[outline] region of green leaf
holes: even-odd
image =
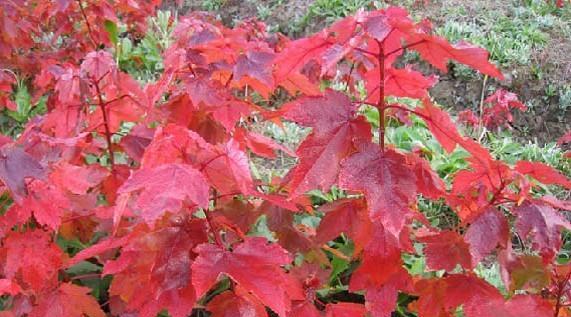
[[[105,20],[104,25],[105,29],[107,32],[112,43],[113,43],[116,47],[119,39],[118,33],[118,29],[117,25],[113,21],[107,20]]]

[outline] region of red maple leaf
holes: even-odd
[[[303,299],[303,294],[300,286],[280,267],[293,261],[290,255],[278,245],[269,243],[263,238],[248,238],[242,243],[237,245],[231,252],[211,244],[203,244],[197,247],[196,251],[199,255],[192,266],[192,278],[196,291],[197,297],[202,297],[216,282],[224,273],[244,289],[250,292],[263,303],[277,313],[280,317],[285,317],[287,312],[291,310],[291,299]]]
[[[86,287],[82,287],[68,283],[64,283],[51,293],[42,297],[37,306],[32,309],[28,316],[33,317],[55,316],[76,317],[84,316],[95,317],[104,317],[105,313],[101,309],[98,302],[89,294],[90,289]]]
[[[413,168],[404,155],[400,154],[393,150],[386,150],[382,152],[378,145],[372,143],[361,147],[359,151],[346,159],[342,163],[339,179],[339,183],[342,188],[364,192],[372,219],[380,221],[388,231],[398,237],[411,212],[411,206],[416,202],[417,188],[417,180]]]
[[[468,243],[466,243],[461,235],[452,231],[443,231],[436,234],[424,236],[418,238],[418,241],[426,244],[424,251],[428,268],[432,270],[440,270],[453,271],[458,264],[465,269],[471,269],[473,265]]]
[[[183,164],[165,164],[154,168],[142,169],[133,174],[117,191],[121,194],[128,194],[139,192],[138,198],[136,202],[136,206],[141,209],[141,216],[146,222],[151,223],[157,219],[166,211],[176,212],[182,207],[182,203],[187,199],[192,203],[200,207],[207,207],[209,198],[209,188],[208,181],[201,172],[189,165]],[[166,187],[170,190],[165,191]]]
[[[370,128],[362,118],[355,117],[355,107],[345,94],[328,90],[323,97],[305,97],[284,105],[280,111],[286,119],[291,120],[305,126],[312,127],[313,131],[300,145],[296,152],[301,161],[291,173],[291,179],[288,185],[292,196],[298,196],[312,189],[317,188],[326,191],[336,182],[340,162],[353,151],[356,144],[370,138]]]

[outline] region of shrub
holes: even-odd
[[[567,316],[570,267],[558,258],[562,232],[571,228],[562,210],[569,210],[569,203],[541,193],[541,184],[571,188],[569,179],[543,163],[523,161],[510,165],[493,157],[485,147],[459,133],[449,114],[432,102],[427,91],[438,79],[415,70],[412,65],[396,68],[398,58],[409,49],[444,73],[451,59],[501,80],[502,74],[488,59],[487,51],[463,42],[452,44],[432,33],[430,22],[413,23],[404,9],[395,7],[348,16],[317,34],[294,41],[267,33],[263,24],[250,20],[230,29],[198,12],[181,18],[172,32],[174,42],[164,50],[162,73],[143,85],[118,68],[117,45],[120,39],[142,31],[142,22],[155,6],[131,1],[65,1],[25,3],[22,7],[2,4],[3,29],[0,50],[8,73],[28,79],[30,99],[46,98],[46,114],[31,119],[16,139],[2,138],[0,176],[6,188],[2,218],[1,289],[6,316],[154,316],[167,313],[175,317],[208,312],[213,316],[307,316],[411,316],[448,316],[462,312],[464,316]],[[467,154],[467,168],[455,170],[446,182],[430,167],[429,154],[413,147],[407,152],[386,141],[387,126],[411,120],[422,121],[448,156],[461,146]],[[293,122],[312,129],[295,152],[252,129],[252,121]],[[279,150],[299,160],[287,175],[264,182],[251,177],[250,155],[273,159]],[[431,224],[419,210],[431,203],[457,218],[444,229]],[[497,261],[503,289],[479,276],[489,261]],[[4,75],[1,86],[5,105],[12,101],[13,77]],[[334,81],[343,83],[343,91],[319,88]],[[284,105],[276,105],[277,95],[288,99]],[[311,201],[318,192],[323,199]],[[135,32],[118,33],[121,28]]]

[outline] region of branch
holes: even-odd
[[[98,46],[93,36],[93,34],[90,23],[88,19],[82,4],[81,0],[77,0],[81,13],[84,19],[88,30],[88,34],[91,41],[94,47],[94,51],[95,49],[96,51]]]
[[[380,133],[379,138],[379,142],[382,152],[384,152],[385,144],[385,113],[384,115],[385,107],[385,82],[385,68],[384,61],[385,57],[384,55],[383,42],[377,41],[379,52],[377,58],[379,65],[379,100],[377,106],[379,113],[379,129]]]
[[[108,153],[111,166],[111,170],[114,171],[115,167],[114,154],[112,148],[111,131],[110,131],[108,118],[106,110],[106,104],[103,100],[102,94],[99,85],[97,81],[95,81],[94,84],[96,90],[99,103],[98,105],[102,113],[103,121],[105,132],[105,137],[108,149]]]

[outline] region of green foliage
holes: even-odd
[[[158,78],[164,67],[163,63],[162,54],[167,47],[169,47],[172,41],[172,32],[175,26],[169,11],[158,11],[156,16],[148,19],[148,29],[144,37],[141,40],[125,37],[118,39],[117,50],[116,55],[121,69],[129,73],[139,80],[145,82]]]
[[[309,6],[305,15],[293,25],[291,32],[298,33],[309,27],[315,20],[320,21],[325,21],[326,23],[330,23],[338,19],[351,14],[362,8],[372,7],[373,1],[369,0],[316,0]]]

